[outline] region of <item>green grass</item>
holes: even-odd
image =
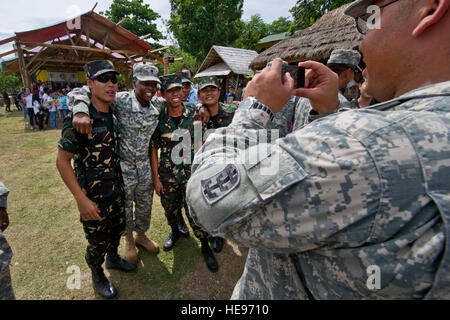
[[[8,200],[8,210],[10,217],[10,226],[4,233],[14,252],[11,268],[12,283],[17,298],[34,300],[45,299],[67,300],[74,299],[101,299],[92,288],[90,271],[84,260],[86,242],[79,219],[79,214],[73,197],[61,180],[55,165],[60,130],[51,130],[37,131],[26,130],[22,112],[15,111],[0,119],[0,178],[11,191]],[[201,254],[199,241],[192,235],[187,239],[180,240],[171,252],[161,251],[157,256],[139,250],[138,272],[131,274],[127,274],[116,271],[106,271],[119,291],[119,299],[229,299],[234,285],[240,276],[245,262],[246,252],[229,243],[220,254],[216,255],[220,266],[219,273],[211,274],[206,268]],[[170,230],[168,226],[158,197],[155,195],[152,214],[151,229],[147,234],[162,246]],[[69,290],[66,285],[67,279],[71,275],[66,273],[67,267],[77,265],[81,270],[81,290]],[[118,253],[123,253],[121,245]]]

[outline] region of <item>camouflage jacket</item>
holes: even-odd
[[[214,132],[214,128],[215,129],[228,126],[232,122],[237,106],[229,104],[224,104],[219,102],[219,113],[211,118],[207,123],[203,123],[202,127],[203,133],[203,141],[206,140],[210,133]],[[197,109],[200,109],[201,105],[197,105]]]
[[[71,113],[65,118],[62,131],[62,136],[57,147],[61,149],[74,154],[74,168],[77,178],[79,184],[86,196],[93,201],[102,201],[123,194],[123,182],[118,154],[118,145],[119,137],[117,133],[117,120],[113,115],[111,110],[109,114],[99,112],[90,104],[89,109],[92,126],[92,135],[87,135],[76,132],[72,125],[73,114]]]
[[[206,123],[203,124],[203,130],[214,129],[228,126],[231,123],[234,116],[235,110],[236,112],[237,107],[236,105],[228,104],[224,104],[219,102],[219,112],[217,115],[210,117],[210,120]]]
[[[174,122],[173,118],[168,115],[166,107],[161,113],[159,119],[159,124],[151,140],[151,146],[156,149],[160,150],[160,156],[158,170],[160,181],[168,183],[186,183],[190,176],[192,159],[194,158],[195,144],[201,144],[202,126],[198,116],[197,107],[193,104],[183,102],[184,110],[179,124]]]
[[[218,129],[207,141],[196,155],[187,189],[187,199],[193,220],[214,236],[221,236],[250,249],[244,273],[235,288],[233,298],[242,299],[450,299],[450,236],[450,81],[414,90],[394,100],[363,109],[338,113],[319,119],[272,144],[258,144],[252,129],[267,128],[271,118],[262,111],[254,109],[237,111],[232,123],[228,128]],[[249,158],[257,159],[253,163],[244,160]]]
[[[8,267],[9,267],[13,254],[11,249],[8,243],[1,230],[0,231],[0,273]],[[0,181],[0,208],[7,208],[7,199],[9,192],[8,188],[4,185],[2,181]]]
[[[110,104],[110,106],[118,120],[118,129],[121,137],[119,145],[121,160],[136,164],[140,162],[149,162],[148,149],[151,137],[157,127],[159,115],[164,104],[155,96],[149,107],[142,107],[134,92],[121,92],[116,95],[115,102]],[[85,86],[81,88],[74,89],[68,96],[68,104],[72,106],[73,110],[73,114],[82,113],[88,114],[88,109],[87,107],[90,103],[90,91],[89,87]]]

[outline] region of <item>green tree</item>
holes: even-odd
[[[240,27],[240,21],[243,11],[243,4],[244,0],[170,0],[171,8],[171,16],[168,22],[169,28],[173,34],[179,45],[180,49],[195,57],[198,61],[202,61],[208,53],[212,45],[218,45],[229,46],[233,44],[235,39],[239,37]]]
[[[148,4],[145,4],[143,0],[113,0],[109,10],[99,13],[116,23],[120,21],[124,18],[128,18],[121,26],[136,35],[141,36],[151,34],[151,38],[156,41],[164,39],[163,35],[157,28],[155,21],[161,16],[152,10]]]
[[[288,18],[281,17],[269,24],[266,24],[259,14],[254,14],[256,15],[252,15],[248,21],[241,21],[240,26],[241,31],[238,39],[234,43],[235,47],[247,49],[252,50],[256,50],[256,46],[261,39],[267,36],[280,33],[289,31],[289,29],[292,23]]]
[[[289,18],[285,17],[280,17],[267,26],[267,35],[280,34],[278,33],[288,32],[293,22]]]
[[[17,91],[23,86],[21,78],[19,76],[13,75],[5,76],[0,70],[0,93],[1,91],[2,93],[5,88],[10,92],[13,88]]]
[[[290,11],[294,18],[294,22],[291,27],[290,30],[292,33],[298,30],[305,29],[313,24],[321,17],[326,13],[341,6],[346,3],[352,2],[354,0],[298,0],[296,4]]]
[[[268,25],[264,21],[259,14],[254,14],[256,15],[252,15],[248,21],[240,21],[240,36],[236,40],[233,45],[234,47],[252,50],[256,50],[256,46],[260,39],[268,35]]]

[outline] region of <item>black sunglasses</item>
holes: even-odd
[[[117,84],[118,82],[118,80],[116,74],[114,74],[110,76],[106,75],[107,74],[103,74],[96,77],[91,78],[92,80],[101,82],[102,83],[108,83],[106,82],[110,81],[114,84]]]
[[[363,35],[366,35],[369,30],[370,30],[368,26],[367,27],[368,20],[373,13],[364,13],[355,17],[354,17],[356,25],[357,31]],[[393,0],[381,6],[378,6],[380,10],[400,0]]]

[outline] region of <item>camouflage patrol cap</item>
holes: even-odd
[[[218,78],[215,76],[206,76],[208,77],[204,77],[200,78],[198,82],[199,90],[200,91],[209,86],[213,86],[217,88],[220,88],[220,86]]]
[[[335,49],[331,54],[331,55],[327,63],[328,65],[331,64],[341,64],[354,66],[357,70],[357,71],[362,72],[361,67],[360,69],[359,64],[361,59],[361,55],[358,51],[354,50],[346,49]]]
[[[162,90],[167,91],[175,87],[179,87],[181,88],[183,87],[182,82],[182,78],[180,73],[175,73],[173,74],[162,76],[161,79],[160,77]]]
[[[345,9],[344,13],[349,16],[354,17],[361,15],[366,13],[368,5],[369,6],[371,5],[376,1],[372,0],[357,0],[352,3]]]
[[[84,71],[86,72],[86,76],[91,79],[93,78],[109,72],[112,72],[116,74],[120,73],[116,71],[114,66],[112,62],[108,60],[96,60],[88,63],[84,66]]]
[[[138,63],[133,66],[133,77],[140,81],[154,81],[160,83],[161,83],[160,79],[158,78],[158,74],[159,70],[155,66],[147,65],[143,63]]]
[[[183,83],[188,83],[192,84],[191,80],[190,82],[190,77],[189,73],[185,72],[181,72],[182,82]]]

